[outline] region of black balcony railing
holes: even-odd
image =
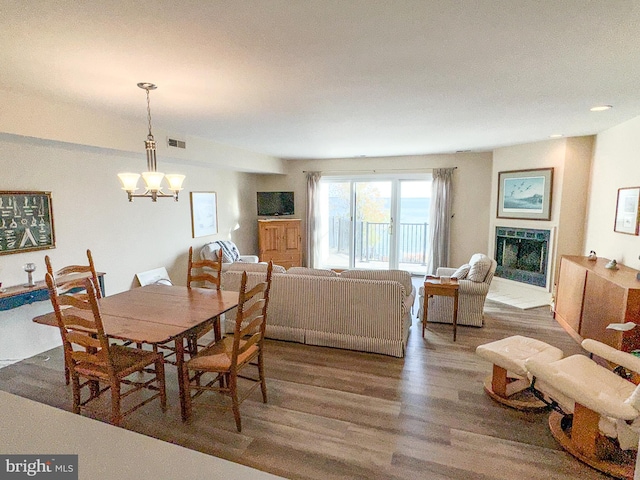
[[[381,261],[385,262],[389,260],[390,246],[389,223],[380,223],[356,221],[355,226],[355,257],[359,262],[376,261]],[[402,263],[426,265],[427,251],[427,223],[400,223],[399,228],[399,254],[398,263]],[[350,222],[348,218],[330,217],[329,222],[329,248],[331,253],[349,254]]]

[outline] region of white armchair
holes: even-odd
[[[459,297],[457,325],[464,325],[481,327],[483,323],[483,310],[487,294],[497,266],[497,262],[483,254],[478,253],[473,255],[468,263],[458,268],[441,267],[437,269],[436,276],[449,276],[459,278]],[[429,322],[446,323],[452,324],[453,320],[453,297],[434,296],[428,299]],[[424,288],[422,285],[419,290],[419,306],[418,319],[423,319],[424,297]]]
[[[638,446],[638,432],[640,428],[640,387],[626,378],[631,372],[640,373],[640,358],[591,339],[586,339],[581,343],[584,349],[614,365],[624,367],[623,375],[617,374],[584,355],[574,355],[552,362],[541,362],[533,357],[525,361],[526,368],[533,377],[534,388],[554,400],[560,407],[561,412],[554,410],[549,419],[549,425],[553,435],[563,448],[580,460],[601,471],[618,478],[633,478],[635,457]]]
[[[259,259],[258,256],[252,255],[240,255],[239,250],[233,242],[219,240],[204,245],[199,253],[202,260],[208,260],[217,261],[218,251],[222,248],[223,255],[222,272],[226,271],[230,265],[237,262],[252,263],[258,263]]]

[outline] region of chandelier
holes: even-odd
[[[145,143],[147,162],[147,171],[141,174],[133,173],[119,173],[118,176],[122,184],[122,189],[126,191],[128,195],[129,202],[132,202],[134,197],[145,197],[150,198],[155,203],[159,197],[172,197],[178,202],[178,192],[182,190],[182,186],[185,176],[178,174],[165,174],[157,171],[156,144],[152,131],[149,91],[158,88],[155,84],[143,82],[136,85],[146,91],[147,103],[148,134]],[[138,178],[142,175],[145,185],[145,191],[141,194],[136,194]],[[162,181],[165,177],[170,187],[168,188],[174,193],[164,193],[162,190]]]

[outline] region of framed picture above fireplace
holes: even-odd
[[[497,217],[502,218],[539,220],[551,220],[551,210],[553,175],[553,168],[536,169],[498,172],[498,194]]]

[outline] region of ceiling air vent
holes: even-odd
[[[173,138],[168,138],[168,146],[177,148],[186,149],[186,142],[182,140],[172,139]]]

